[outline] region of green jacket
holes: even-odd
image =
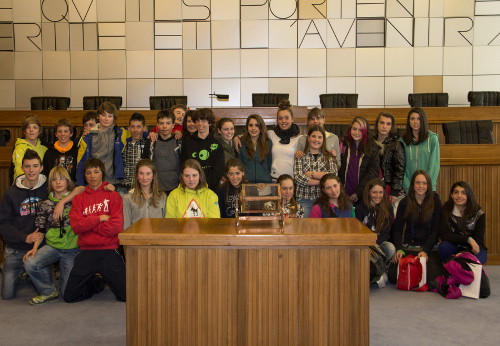
[[[53,193],[50,193],[48,199],[44,200],[39,204],[35,221],[35,226],[41,230],[45,229],[45,238],[46,244],[56,249],[64,250],[77,248],[78,247],[77,243],[78,237],[73,231],[70,224],[69,215],[71,207],[71,202],[65,204],[61,222],[53,219],[53,215],[54,209],[59,200],[53,197]]]
[[[401,137],[400,139],[404,147],[406,160],[405,165],[405,172],[403,182],[403,187],[406,193],[408,193],[411,180],[413,173],[417,170],[424,170],[429,173],[431,178],[433,191],[436,191],[436,187],[440,169],[440,148],[437,134],[431,131],[428,131],[428,138],[417,145],[415,144],[406,145],[406,144]]]

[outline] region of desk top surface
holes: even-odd
[[[235,219],[141,219],[118,236],[121,245],[135,245],[190,246],[333,246],[350,246],[373,245],[376,240],[376,234],[372,232],[355,218],[336,218],[326,219],[286,219],[283,230],[280,230],[278,221],[243,221],[237,227]]]

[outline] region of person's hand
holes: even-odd
[[[358,197],[356,193],[353,193],[349,198],[352,203],[356,203],[358,201]]]
[[[62,217],[64,209],[64,202],[63,204],[60,200],[56,205],[54,209],[53,215],[53,219],[56,220],[60,220]]]
[[[36,255],[37,251],[37,249],[32,249],[28,251],[23,257],[23,262],[27,261],[31,255],[33,257]]]
[[[297,159],[304,157],[304,152],[299,150],[299,152],[298,150],[295,154],[295,158],[299,158]]]
[[[82,135],[82,137],[84,137],[88,134],[89,134],[90,131],[88,129],[84,129]]]
[[[398,250],[393,256],[392,258],[392,262],[394,263],[398,263],[404,255],[404,252],[402,250]]]
[[[471,237],[469,237],[468,241],[471,247],[474,254],[478,254],[480,252],[480,248],[476,241]]]
[[[390,203],[394,205],[396,202],[398,198],[397,196],[390,195],[389,198]]]
[[[39,229],[38,228],[32,233],[27,235],[26,239],[26,243],[31,244],[35,242],[43,239],[44,235],[43,233],[39,233]]]
[[[149,134],[147,138],[148,139],[152,141],[150,142],[156,142],[158,138],[158,133],[154,132],[149,132]]]
[[[313,179],[314,173],[313,171],[306,171],[304,174],[305,176],[311,179]]]
[[[417,257],[423,257],[427,259],[428,259],[428,256],[426,252],[424,251],[422,251],[418,253]]]
[[[108,221],[110,218],[110,216],[106,214],[103,214],[99,216],[100,221],[103,222]]]
[[[337,157],[337,154],[335,150],[333,149],[329,151],[332,155],[332,156]]]
[[[115,186],[113,184],[109,183],[106,185],[105,185],[103,189],[106,191],[110,191],[112,192],[116,190]]]
[[[239,153],[240,151],[240,149],[242,145],[241,146],[241,141],[239,137],[238,136],[234,136],[233,141],[233,143],[235,151]]]
[[[182,138],[183,136],[182,132],[180,131],[175,131],[174,134],[175,139],[178,140]]]

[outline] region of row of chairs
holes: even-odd
[[[70,105],[70,98],[66,97],[31,97],[31,110],[67,110]],[[157,110],[168,109],[177,104],[187,105],[187,96],[150,96],[150,110]],[[102,102],[108,101],[115,105],[119,111],[122,105],[122,96],[85,96],[83,99],[83,110],[96,110]]]
[[[408,95],[408,102],[411,107],[448,107],[448,93],[413,93]],[[319,95],[321,108],[358,108],[358,94],[352,94],[336,93],[334,94],[323,94]],[[70,98],[66,97],[31,97],[31,110],[65,110],[69,108],[70,104]],[[500,106],[500,92],[494,91],[470,91],[468,94],[468,100],[471,106]],[[252,93],[252,107],[275,107],[283,100],[289,99],[289,94],[285,93]],[[187,105],[187,96],[150,96],[150,109],[155,110],[168,109],[174,105],[179,104]],[[87,96],[83,98],[83,110],[95,110],[103,101],[108,101],[116,105],[117,109],[120,109],[122,102],[122,96]]]
[[[411,107],[448,107],[448,103],[449,97],[448,93],[412,93],[408,95],[408,102]],[[321,108],[358,108],[358,94],[350,94],[336,93],[334,94],[323,94],[319,95],[320,101]],[[468,100],[471,106],[500,106],[500,92],[496,91],[470,91],[468,94]],[[252,94],[253,107],[257,107],[276,106],[282,99],[288,99],[289,94]]]

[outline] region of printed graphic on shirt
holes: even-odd
[[[41,198],[37,197],[30,197],[23,200],[23,201],[20,205],[20,215],[23,216],[29,215],[36,214],[36,209],[38,205],[38,204],[41,200]]]
[[[200,160],[204,161],[208,159],[210,155],[210,153],[208,150],[204,149],[203,149],[198,152],[198,153],[196,152],[192,153],[192,157],[196,159],[197,157]],[[210,151],[214,151],[218,148],[219,144],[215,143],[212,143],[210,147]]]
[[[67,156],[63,154],[61,154],[56,160],[55,164],[57,165],[55,166],[61,166],[65,168],[68,172],[72,172],[74,165],[73,159],[75,159],[71,156]]]
[[[226,215],[229,217],[234,217],[235,213],[236,205],[236,201],[239,197],[238,193],[234,195],[227,195],[226,198],[226,206],[227,204],[226,211]]]
[[[205,216],[203,212],[200,208],[198,204],[195,199],[192,199],[189,203],[187,208],[185,212],[182,217],[185,218],[204,218]]]
[[[109,208],[108,204],[109,200],[108,199],[104,199],[102,203],[95,203],[92,205],[85,208],[83,212],[83,215],[88,215],[96,213],[105,212],[109,212]]]

